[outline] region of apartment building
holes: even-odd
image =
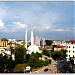
[[[66,52],[67,56],[67,58],[66,56],[68,62],[71,58],[75,58],[75,40],[70,40],[68,41],[67,42],[67,54]]]

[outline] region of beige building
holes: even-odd
[[[0,46],[2,47],[6,47],[7,45],[7,41],[0,41]]]

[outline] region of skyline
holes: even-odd
[[[28,39],[30,38],[30,34],[31,28],[33,25],[34,35],[34,36],[45,37],[46,39],[65,40],[65,39],[67,35],[68,39],[75,39],[75,32],[74,34],[75,26],[74,21],[75,17],[74,13],[75,9],[74,2],[0,2],[0,40],[1,38],[5,38],[10,39],[8,38],[23,39],[24,41],[26,28],[28,29]]]

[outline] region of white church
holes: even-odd
[[[35,45],[34,42],[33,29],[31,32],[31,44],[27,49],[27,29],[26,29],[25,42],[26,44],[27,54],[31,54],[33,52],[34,53],[38,52],[39,53],[43,53],[41,52],[43,51],[39,50],[39,46]]]

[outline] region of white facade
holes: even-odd
[[[75,42],[71,41],[67,43],[67,54],[66,52],[67,56],[67,58],[66,56],[68,62],[70,58],[71,57],[75,57]]]
[[[35,52],[41,53],[43,51],[40,51],[37,45],[33,45],[32,47],[31,44],[28,48],[27,54],[31,54],[32,52],[37,53]]]
[[[33,31],[31,31],[31,45],[28,47],[27,54],[31,54],[32,52],[37,53],[35,52],[41,53],[43,51],[40,51],[38,46],[34,44],[34,42]]]
[[[15,60],[15,54],[12,54],[12,60]]]
[[[61,45],[61,43],[62,41],[57,40],[53,40],[52,46],[53,45]]]

